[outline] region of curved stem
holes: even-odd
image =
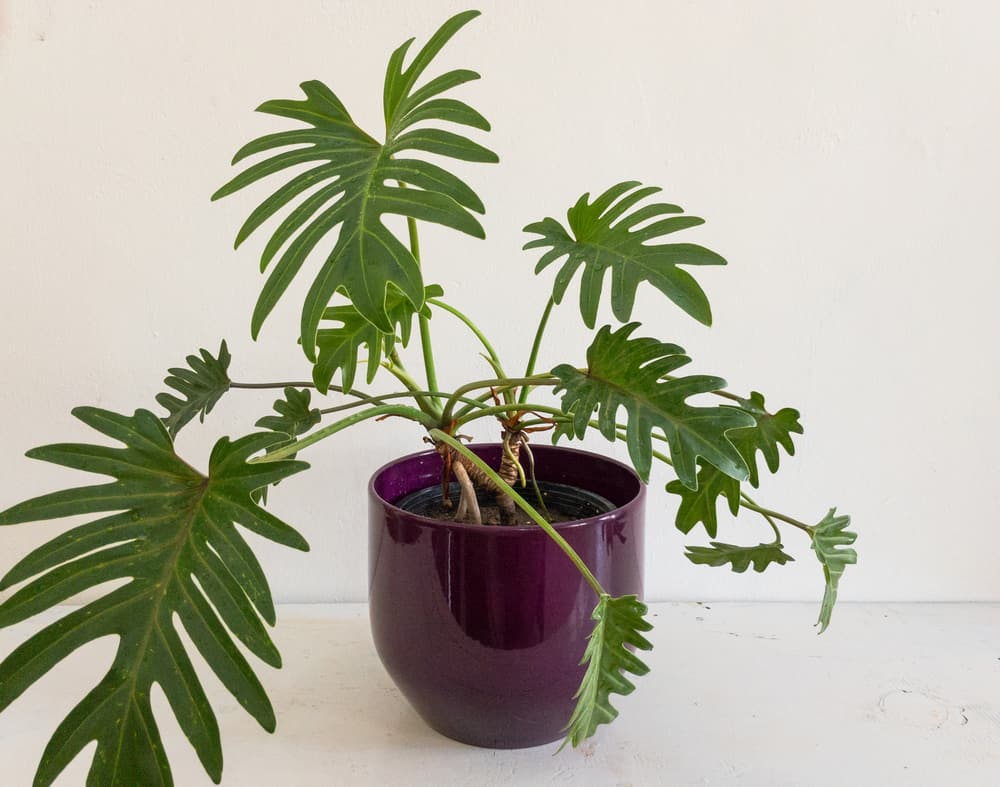
[[[456,419],[459,426],[463,425],[480,418],[515,411],[529,411],[545,413],[556,415],[565,415],[560,409],[546,405],[522,404],[514,403],[485,407],[463,418]]]
[[[474,402],[481,407],[485,407],[487,402],[492,399],[492,393],[488,391],[475,399],[468,399],[464,397],[459,397],[459,401],[467,402],[467,404],[458,410],[455,414],[455,418],[459,419],[473,409],[473,405],[468,402]]]
[[[456,308],[437,298],[430,298],[427,302],[433,306],[440,308],[450,313],[464,323],[476,337],[482,345],[492,360],[495,368],[500,370],[500,376],[506,376],[503,372],[501,362],[497,353],[487,338],[469,317]]]
[[[463,395],[469,392],[485,388],[503,389],[528,384],[536,386],[543,385],[554,385],[558,383],[558,379],[551,375],[544,374],[530,377],[514,378],[495,378],[475,381],[459,387],[445,405],[442,421],[447,424],[450,420],[454,405]]]
[[[427,387],[432,390],[437,390],[438,386],[431,339],[429,321],[426,315],[419,313],[418,319],[421,347],[425,370]],[[421,262],[418,233],[415,219],[408,216],[407,220],[410,248],[412,254],[419,268]],[[405,187],[405,183],[400,185]]]
[[[550,296],[542,315],[535,335],[525,372],[525,377],[533,376],[539,352],[542,338],[555,303],[554,299]],[[526,387],[521,390],[519,397],[520,402],[525,402],[530,392],[530,387]]]
[[[814,530],[814,528],[793,518],[771,510],[759,506],[746,495],[741,492],[741,507],[754,511],[764,516],[779,520],[795,527],[811,535]]]
[[[488,465],[459,441],[439,429],[431,429],[430,436],[433,440],[443,442],[474,464],[484,473],[526,513],[560,548],[567,556],[599,597],[606,595],[606,592],[591,571],[570,544],[525,500]]]
[[[417,403],[422,411],[436,419],[441,415],[440,407],[435,401],[417,394],[421,389],[417,382],[409,375],[398,354],[398,350],[394,349],[389,356],[389,361],[382,365],[401,382],[409,390],[415,394]]]
[[[427,428],[433,428],[436,422],[421,411],[411,407],[400,405],[382,405],[347,417],[303,437],[270,453],[249,460],[248,464],[273,462],[288,458],[305,448],[318,442],[338,432],[363,421],[384,416],[400,416],[416,422]]]
[[[441,399],[445,399],[451,396],[451,393],[436,391],[405,391],[369,396],[361,395],[363,398],[336,406],[319,410],[320,414],[329,414],[355,408],[367,404],[380,404],[386,401],[394,399],[423,397]],[[475,407],[481,408],[486,407],[484,403],[478,400],[463,397],[459,400],[467,404],[471,410]]]

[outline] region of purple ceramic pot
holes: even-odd
[[[440,483],[441,458],[429,450],[388,463],[374,474],[369,485],[369,561],[371,626],[377,651],[388,673],[421,717],[436,731],[461,742],[492,748],[522,748],[560,739],[574,707],[573,697],[585,671],[580,663],[592,625],[591,615],[598,597],[561,550],[536,526],[503,527],[448,523],[409,513],[392,504],[408,493]],[[610,594],[642,594],[645,487],[631,468],[602,456],[568,448],[533,446],[538,480],[568,484],[597,493],[618,507],[605,514],[556,526]],[[500,445],[471,445],[472,450],[492,466],[499,465]]]

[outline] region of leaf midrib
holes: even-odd
[[[153,632],[156,626],[161,606],[165,598],[182,551],[189,537],[199,510],[210,489],[211,481],[209,477],[202,476],[201,491],[190,507],[184,523],[176,540],[173,551],[169,559],[165,561],[165,568],[160,580],[151,608],[150,616],[140,643],[136,651],[136,657],[128,673],[129,710],[118,729],[118,743],[113,761],[116,770],[125,737],[126,721],[134,706],[141,721],[141,714],[134,700],[139,676]]]

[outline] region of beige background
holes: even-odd
[[[474,67],[485,79],[462,90],[495,124],[489,143],[503,163],[464,170],[488,205],[486,243],[428,228],[422,235],[428,280],[441,282],[453,303],[476,314],[512,368],[521,364],[551,281],[530,276],[535,257],[519,251],[524,223],[564,212],[579,194],[630,177],[665,186],[664,196],[709,221],[689,234],[729,257],[730,267],[699,272],[717,317],[709,331],[645,291],[636,306],[646,332],[679,343],[693,353],[698,371],[723,374],[736,390],[761,389],[772,404],[799,407],[807,431],[797,456],[758,496],[770,506],[815,521],[833,504],[854,516],[861,562],[842,582],[843,599],[979,600],[1000,598],[998,505],[997,253],[999,13],[992,3],[870,2],[526,2],[480,3],[485,13],[447,48],[439,67]],[[302,378],[309,370],[294,343],[302,285],[279,307],[256,345],[248,337],[249,313],[262,280],[255,270],[259,242],[233,253],[233,234],[262,191],[210,205],[208,195],[232,174],[227,161],[240,144],[282,124],[250,110],[264,99],[296,96],[298,82],[317,77],[332,86],[362,126],[379,129],[382,72],[389,51],[412,34],[422,40],[463,2],[328,2],[19,2],[0,3],[0,337],[0,506],[82,479],[22,457],[27,448],[50,441],[90,439],[68,410],[85,402],[124,411],[151,404],[166,370],[196,348],[230,340],[234,380]],[[310,451],[315,471],[287,482],[273,495],[273,510],[298,526],[312,542],[313,555],[263,549],[278,599],[285,601],[360,601],[366,593],[363,487],[372,470],[397,455],[422,448],[418,430],[373,423]],[[790,531],[785,542],[798,562],[747,577],[690,565],[682,556],[684,539],[671,525],[675,505],[658,474],[650,499],[648,596],[652,599],[820,599],[822,574],[805,541]],[[233,393],[202,428],[188,427],[180,451],[201,467],[218,435],[245,433],[275,397]],[[572,303],[557,311],[541,361],[582,363],[588,336]],[[454,384],[469,376],[475,348],[444,315],[435,320],[443,382]],[[0,570],[66,525],[52,522],[2,533]],[[767,532],[750,519],[722,526],[721,540],[752,543]],[[512,307],[525,324],[510,325]]]

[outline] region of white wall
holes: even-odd
[[[454,304],[476,310],[504,356],[522,358],[551,281],[531,277],[534,258],[519,251],[525,222],[563,212],[579,194],[630,177],[665,186],[665,195],[709,222],[689,235],[726,254],[730,267],[697,272],[713,302],[717,324],[706,330],[646,291],[636,307],[648,333],[678,342],[694,355],[698,370],[725,375],[736,390],[759,389],[772,404],[798,406],[807,429],[798,454],[758,495],[766,504],[815,521],[833,504],[854,516],[861,562],[843,580],[842,599],[999,599],[998,471],[997,262],[1000,12],[986,2],[539,2],[481,2],[485,13],[448,47],[440,65],[475,67],[485,75],[466,94],[495,124],[490,142],[503,164],[465,170],[488,204],[486,243],[427,228],[422,239],[429,280],[442,282]],[[230,340],[234,378],[245,380],[309,376],[295,342],[300,284],[252,344],[248,316],[260,285],[254,243],[234,254],[231,238],[262,190],[212,205],[207,196],[231,175],[228,160],[239,144],[282,123],[250,112],[263,99],[296,96],[298,82],[316,77],[333,86],[362,125],[378,129],[383,63],[393,47],[411,34],[422,39],[465,2],[273,2],[254,0],[196,3],[17,0],[0,4],[0,266],[0,506],[82,479],[21,456],[32,445],[90,437],[68,412],[84,402],[124,411],[151,405],[165,371],[194,349]],[[301,528],[313,544],[313,555],[263,550],[281,600],[358,600],[366,591],[363,484],[372,470],[395,455],[422,448],[417,430],[375,423],[309,451],[315,471],[285,483],[273,496],[273,509]],[[649,597],[656,599],[819,599],[822,573],[805,540],[790,531],[785,543],[799,560],[757,577],[688,565],[672,521],[675,501],[654,477],[649,526]],[[202,428],[188,427],[179,449],[203,467],[214,438],[246,432],[275,397],[233,393]],[[588,339],[572,302],[558,311],[541,360],[581,362]],[[444,382],[454,385],[471,374],[473,345],[443,316],[435,319]],[[0,569],[66,525],[52,522],[3,531]],[[767,532],[749,518],[723,527],[722,540],[751,542]],[[517,296],[497,297],[513,277]],[[512,309],[526,322],[511,326]]]

